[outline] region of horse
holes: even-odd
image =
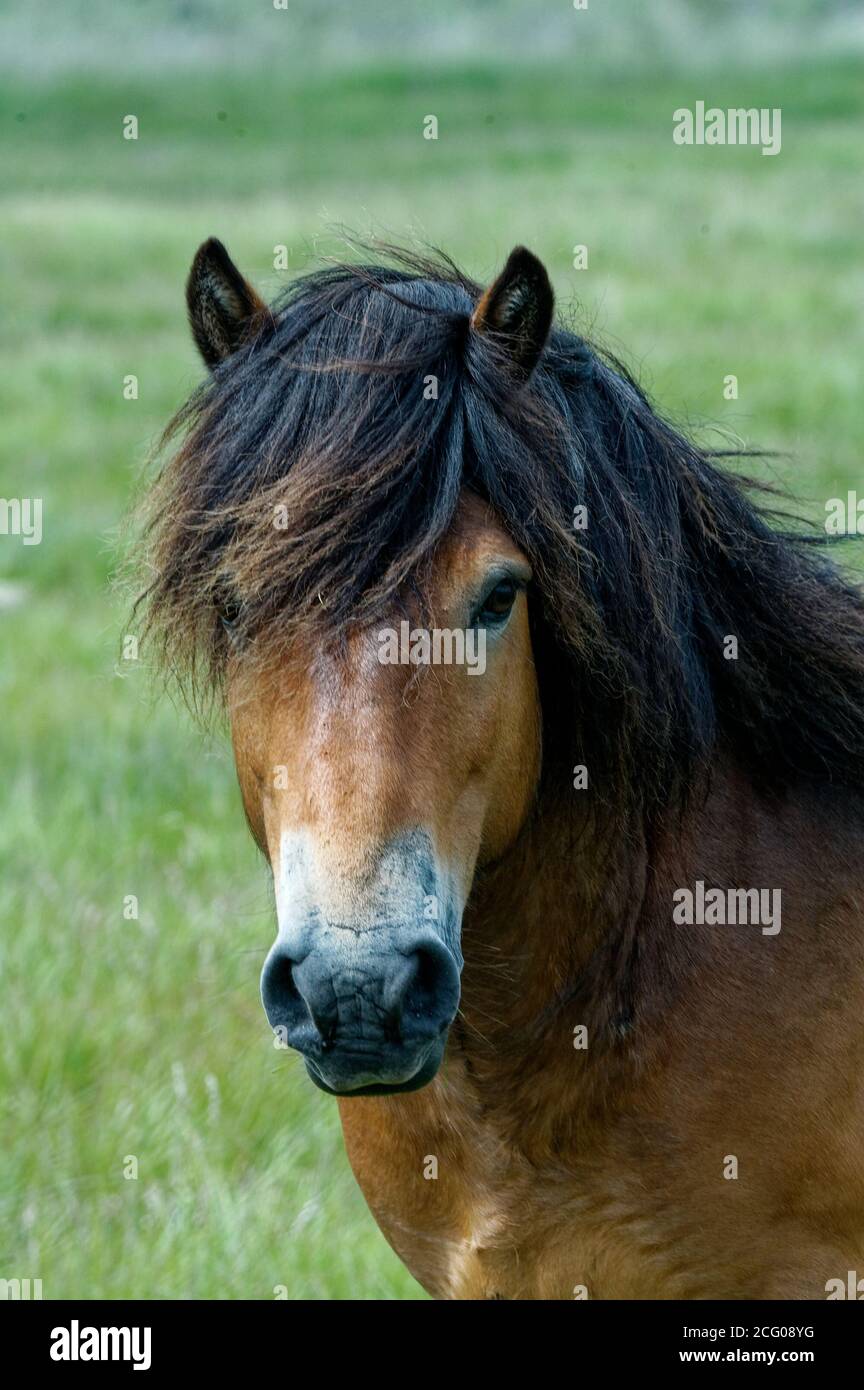
[[[765,487],[664,420],[624,365],[557,317],[548,271],[520,246],[489,285],[475,284],[445,255],[396,249],[300,275],[268,305],[214,238],[199,248],[186,284],[189,323],[209,373],[165,431],[170,449],[148,491],[140,541],[149,567],[139,595],[148,642],[193,704],[227,711],[247,825],[272,870],[278,931],[261,973],[262,1004],[278,1039],[301,1054],[312,1083],[337,1099],[349,1162],[383,1235],[428,1294],[441,1299],[816,1299],[864,1265],[864,928],[857,862],[864,846],[864,606],[857,586]],[[482,639],[483,659],[470,666],[465,645],[432,643],[440,633]]]

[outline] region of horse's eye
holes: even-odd
[[[509,615],[515,601],[517,590],[516,584],[510,580],[502,580],[492,589],[483,601],[478,612],[478,622],[492,624],[501,622]]]

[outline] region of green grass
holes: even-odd
[[[0,496],[42,496],[45,539],[37,548],[0,536],[0,582],[16,585],[20,602],[0,612],[0,753],[6,813],[0,821],[3,1019],[0,1035],[0,1277],[42,1277],[45,1297],[265,1297],[284,1284],[290,1297],[414,1297],[422,1294],[385,1245],[354,1186],[342,1149],[335,1105],[309,1085],[297,1060],[275,1051],[257,997],[257,975],[273,931],[270,884],[246,832],[225,739],[203,739],[180,710],[151,702],[146,665],[117,659],[125,619],[109,588],[117,531],[150,442],[201,374],[184,324],[183,277],[198,241],[218,233],[247,272],[274,291],[273,245],[287,244],[293,270],[335,247],[329,224],[437,242],[482,278],[521,240],[548,260],[562,305],[637,368],[672,416],[790,454],[780,471],[818,518],[828,497],[856,485],[860,454],[862,85],[852,63],[696,78],[652,75],[600,80],[575,59],[554,68],[384,68],[314,81],[277,74],[60,77],[54,85],[5,81],[1,89],[5,308],[0,323]],[[753,149],[678,149],[671,141],[671,111],[701,98],[712,104],[783,107],[783,151],[772,160]],[[139,142],[121,140],[121,118],[140,116]],[[573,244],[589,245],[589,270],[572,269]],[[422,140],[422,118],[438,115],[440,140]],[[123,377],[139,377],[139,400],[123,400]],[[739,377],[739,400],[723,400],[723,378]],[[124,920],[123,901],[138,896],[139,920]],[[138,1180],[123,1178],[125,1156],[138,1157]]]

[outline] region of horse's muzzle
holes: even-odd
[[[269,1021],[280,1040],[303,1054],[310,1077],[321,1089],[335,1095],[381,1095],[416,1090],[433,1079],[443,1058],[447,1034],[459,1003],[459,967],[449,947],[432,930],[382,926],[357,932],[347,927],[328,927],[311,933],[312,949],[296,956],[284,940],[278,939],[267,957],[261,979],[262,1000]]]

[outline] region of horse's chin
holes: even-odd
[[[318,1065],[309,1058],[304,1058],[308,1075],[316,1086],[327,1094],[342,1098],[399,1095],[419,1090],[431,1082],[440,1068],[447,1039],[442,1038],[423,1059],[415,1072],[405,1079],[396,1081],[368,1079],[368,1070],[364,1068],[365,1075],[354,1085],[350,1074],[330,1074],[330,1080],[326,1079]]]

